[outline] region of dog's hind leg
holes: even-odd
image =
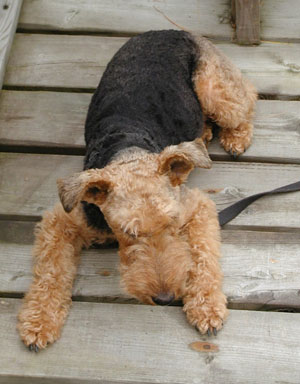
[[[239,69],[222,53],[211,43],[207,39],[200,37],[194,37],[199,47],[199,57],[197,65],[193,75],[193,80],[194,88],[202,107],[204,114],[216,122],[221,129],[219,134],[221,144],[225,150],[236,156],[242,153],[248,148],[251,143],[253,126],[252,121],[257,94],[255,88],[247,79],[243,77]]]
[[[83,217],[82,210],[80,206],[68,215],[59,203],[52,211],[45,214],[41,223],[37,225],[35,243],[33,252],[34,256],[34,279],[26,296],[18,317],[18,329],[22,340],[31,350],[38,351],[59,338],[61,329],[67,316],[71,302],[72,288],[79,260],[79,255],[82,247],[90,245],[98,236],[88,228]]]

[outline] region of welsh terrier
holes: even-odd
[[[18,330],[25,345],[36,352],[59,338],[71,304],[72,287],[82,247],[115,239],[119,242],[120,270],[123,286],[128,293],[143,303],[165,305],[181,298],[188,321],[202,333],[215,334],[220,330],[227,315],[226,298],[222,291],[222,273],[219,265],[220,249],[220,229],[215,205],[206,194],[197,189],[189,189],[182,185],[194,167],[210,168],[212,164],[205,146],[213,138],[211,126],[205,122],[209,119],[220,127],[219,138],[225,150],[236,156],[243,153],[250,144],[252,135],[252,118],[257,95],[254,87],[226,57],[205,38],[193,36],[185,31],[166,30],[148,32],[130,39],[115,55],[108,65],[90,104],[85,126],[86,154],[83,172],[57,181],[61,203],[45,215],[36,229],[34,279],[19,314]]]

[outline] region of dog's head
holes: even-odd
[[[187,273],[191,266],[191,259],[190,250],[187,238],[181,234],[181,229],[184,224],[182,217],[185,209],[180,199],[180,190],[178,186],[183,183],[194,167],[210,168],[211,162],[202,140],[198,139],[192,142],[187,142],[168,147],[159,154],[147,154],[133,161],[113,162],[104,168],[87,170],[68,178],[58,181],[59,195],[64,208],[68,213],[78,204],[83,201],[97,205],[101,210],[107,222],[114,233],[119,243],[120,269],[123,285],[128,293],[145,303],[167,304],[173,300],[182,296],[187,277]]]

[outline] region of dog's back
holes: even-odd
[[[87,118],[85,134],[87,149],[85,164],[85,169],[92,168],[103,168],[120,150],[132,146],[136,146],[152,152],[161,152],[166,146],[192,140],[201,136],[202,124],[202,116],[200,104],[194,92],[192,80],[192,75],[199,55],[197,44],[188,32],[169,30],[167,31],[152,31],[132,38],[118,51],[109,64],[92,99]]]

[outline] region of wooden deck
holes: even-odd
[[[89,250],[84,252],[73,292],[74,304],[60,340],[40,354],[32,354],[21,344],[16,331],[16,315],[23,295],[31,282],[31,253],[34,226],[45,210],[51,208],[57,200],[56,179],[82,169],[84,149],[83,126],[90,98],[106,65],[116,50],[132,35],[151,29],[174,28],[161,12],[184,27],[210,37],[242,70],[256,85],[262,97],[257,106],[253,146],[237,161],[232,161],[215,140],[209,149],[214,162],[212,170],[194,171],[187,184],[209,191],[219,210],[247,195],[275,188],[300,179],[300,9],[298,0],[264,0],[261,5],[261,45],[256,47],[242,47],[232,43],[229,2],[214,0],[60,0],[24,0],[16,34],[8,57],[13,16],[17,21],[19,8],[16,0],[0,1],[0,76],[8,58],[0,100],[0,383],[93,383],[236,384],[300,384],[300,304],[300,193],[263,198],[252,205],[222,230],[224,289],[229,301],[230,316],[223,329],[216,338],[201,337],[187,322],[180,307],[154,307],[139,304],[122,292],[119,286],[117,249]],[[218,346],[218,352],[199,352],[191,349],[189,343],[206,340]],[[9,15],[4,12],[4,5],[8,5]]]

